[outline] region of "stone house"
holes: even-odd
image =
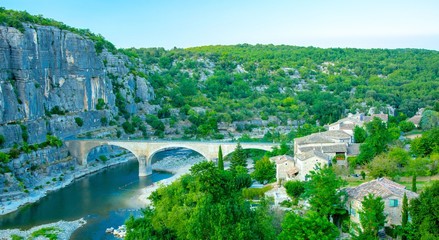
[[[328,155],[331,159],[335,157],[341,160],[345,160],[347,155],[348,146],[352,143],[352,136],[341,130],[336,130],[332,131],[328,131],[324,132],[316,133],[306,136],[299,138],[294,139],[294,154],[300,154],[305,152],[314,151],[318,151]]]
[[[297,167],[293,157],[286,155],[282,155],[280,156],[270,157],[270,161],[275,163],[276,165],[276,179],[278,182],[281,181],[286,181],[290,180],[295,179],[299,172],[299,170]]]
[[[421,127],[420,126],[420,120],[421,122],[422,115],[414,115],[414,116],[406,120],[409,122],[412,122],[415,126],[417,128]]]
[[[309,175],[309,172],[313,170],[318,166],[323,166],[329,164],[331,157],[328,155],[324,153],[319,151],[311,150],[312,151],[303,152],[295,155],[295,161],[296,165],[299,170],[296,179],[303,181],[306,181]]]
[[[394,226],[401,225],[402,215],[402,202],[404,194],[405,193],[409,201],[414,198],[418,198],[418,194],[405,189],[405,186],[394,182],[385,178],[379,178],[374,180],[364,183],[356,187],[350,187],[345,189],[348,195],[348,199],[345,206],[350,215],[350,220],[355,223],[360,223],[359,216],[359,212],[361,209],[361,202],[363,201],[364,197],[370,194],[381,197],[384,202],[384,213],[387,217],[387,221],[385,226]]]

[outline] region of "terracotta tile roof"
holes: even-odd
[[[347,188],[345,189],[350,198],[353,198],[357,200],[362,201],[364,197],[369,194],[373,194],[375,196],[379,196],[383,198],[383,199],[387,198],[391,196],[397,196],[401,198],[403,197],[404,193],[406,193],[408,199],[410,199],[418,197],[418,194],[411,191],[405,189],[405,186],[402,185],[389,180],[385,178],[378,178],[378,179],[367,182],[360,185],[356,187]]]

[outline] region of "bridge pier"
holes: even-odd
[[[152,168],[150,160],[149,162],[147,156],[140,156],[138,157],[139,167],[139,176],[142,177],[147,176],[152,174]]]

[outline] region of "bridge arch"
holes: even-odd
[[[92,152],[98,149],[103,147],[107,147],[111,148],[112,147],[116,147],[131,154],[135,157],[137,161],[139,160],[139,156],[134,152],[132,151],[128,148],[121,146],[120,146],[116,143],[102,143],[101,145],[97,145],[92,147],[89,149],[88,150],[85,155],[84,158],[88,164],[89,160],[89,156],[94,153]],[[110,150],[109,148],[108,150]]]
[[[166,144],[162,146],[152,149],[150,153],[149,154],[148,161],[151,162],[154,155],[160,152],[165,151],[171,149],[182,148],[191,150],[199,154],[204,157],[207,161],[211,161],[212,160],[208,154],[205,151],[198,149],[195,147],[188,146],[184,144],[180,144],[176,143],[177,144]]]

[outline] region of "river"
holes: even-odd
[[[67,187],[51,193],[37,202],[24,207],[15,212],[0,217],[0,223],[1,229],[18,228],[31,228],[31,227],[61,220],[75,220],[83,217],[87,221],[86,225],[80,228],[72,235],[71,239],[116,239],[111,235],[105,233],[105,229],[109,227],[117,227],[123,224],[126,219],[131,215],[136,215],[140,214],[139,209],[144,206],[136,197],[140,189],[166,178],[171,177],[172,174],[154,171],[152,175],[145,177],[138,177],[138,162],[133,160],[110,167],[77,180]],[[178,158],[193,156],[194,152],[187,149],[175,149],[159,152],[153,156],[153,162],[166,158],[168,159],[172,156],[178,156]]]

